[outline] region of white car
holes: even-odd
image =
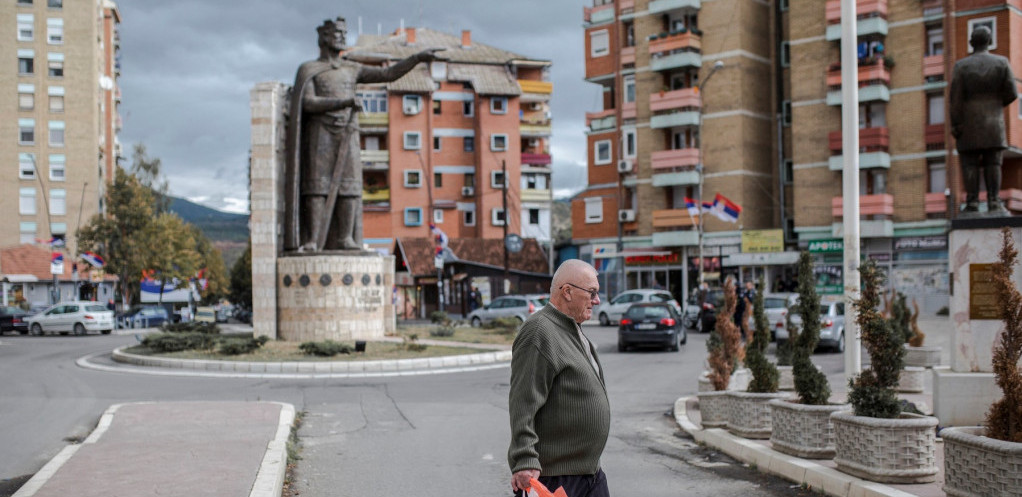
[[[786,323],[786,317],[789,311],[789,308],[797,302],[798,293],[768,293],[764,295],[764,311],[770,328],[771,341],[775,340],[777,331],[785,329]]]
[[[631,290],[620,293],[608,302],[603,302],[594,310],[594,314],[598,316],[599,321],[601,325],[607,326],[613,323],[619,323],[622,316],[632,304],[650,302],[667,302],[672,303],[678,313],[682,314],[682,308],[674,298],[671,293],[665,290],[640,289],[636,290]]]
[[[32,335],[40,335],[51,332],[56,332],[65,335],[72,332],[77,335],[83,335],[90,331],[97,331],[103,334],[110,334],[114,326],[114,312],[109,310],[102,303],[87,301],[76,301],[59,303],[25,319]]]

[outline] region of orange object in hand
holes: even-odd
[[[530,487],[528,493],[530,496],[534,494],[538,497],[568,497],[562,486],[555,491],[551,493],[545,486],[533,477],[530,481]]]

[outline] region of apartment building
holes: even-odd
[[[363,166],[364,240],[373,248],[393,250],[396,238],[429,238],[431,222],[452,238],[503,239],[505,232],[536,239],[545,245],[550,239],[550,209],[552,201],[550,139],[551,131],[549,61],[531,58],[473,41],[467,29],[458,36],[428,29],[407,27],[385,36],[362,34],[346,56],[372,65],[398,60],[428,48],[442,47],[445,60],[420,65],[393,83],[359,86],[363,112],[359,117]]]
[[[770,250],[752,265],[742,262],[744,236],[781,226],[778,138],[779,115],[776,13],[771,3],[746,0],[595,0],[592,7],[583,8],[587,82],[603,87],[602,108],[586,114],[588,142],[588,186],[572,200],[573,242],[579,246],[579,257],[593,262],[601,272],[601,288],[609,297],[630,288],[668,288],[680,301],[699,280],[699,247],[703,249],[703,278],[713,284],[724,274],[735,274],[747,279],[762,275],[770,278],[793,259],[780,242],[758,248]],[[743,208],[736,224],[709,216],[689,215],[685,197],[711,203],[718,192]]]
[[[0,175],[0,209],[7,214],[0,221],[0,245],[7,246],[53,239],[67,239],[68,251],[75,252],[75,231],[93,215],[102,211],[103,185],[111,176],[121,149],[116,137],[121,125],[117,109],[120,94],[117,82],[119,72],[117,27],[121,20],[116,4],[109,0],[66,2],[62,0],[11,0],[0,5],[0,18],[5,19],[0,31],[0,55],[13,70],[0,72],[0,108],[4,109],[0,132],[0,162],[8,165],[8,170]]]
[[[1010,58],[1016,78],[1022,73],[1022,17],[1017,2],[978,0],[946,2],[939,0],[858,0],[857,5],[857,45],[858,57],[860,224],[862,254],[879,262],[887,270],[892,288],[914,298],[925,311],[933,312],[949,304],[947,240],[948,221],[964,201],[964,191],[946,115],[948,86],[953,62],[969,54],[968,40],[974,27],[984,24],[994,32],[992,52]],[[793,192],[793,229],[799,246],[816,252],[820,271],[836,277],[832,293],[840,293],[843,227],[841,111],[840,24],[840,0],[804,2],[790,1],[782,15],[785,32],[781,53],[785,80],[785,109],[790,109],[790,146],[785,148],[784,176]],[[1005,153],[1001,197],[1014,215],[1022,212],[1022,112],[1017,101],[1005,110],[1009,148]]]

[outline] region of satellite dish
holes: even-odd
[[[508,234],[505,240],[505,245],[508,250],[513,253],[517,253],[521,251],[524,245],[524,241],[519,235],[515,234]]]
[[[99,85],[101,89],[109,91],[114,88],[114,83],[113,79],[106,75],[100,75],[99,80]]]

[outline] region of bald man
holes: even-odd
[[[553,276],[549,304],[528,318],[514,341],[509,400],[511,435],[508,460],[512,475],[511,486],[514,491],[523,492],[530,487],[529,480],[535,478],[552,490],[562,486],[569,497],[609,497],[606,477],[600,466],[600,459],[608,438],[610,425],[610,408],[602,369],[596,349],[582,332],[580,324],[591,318],[594,305],[600,302],[597,272],[589,263],[574,259],[563,262]]]

